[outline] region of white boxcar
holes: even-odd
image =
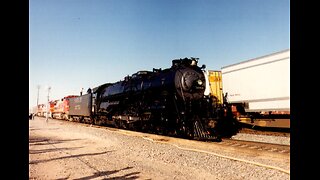
[[[281,111],[290,111],[290,49],[282,51],[264,56],[227,66],[221,68],[222,74],[223,92],[228,94],[228,101],[231,103],[246,103],[245,111],[250,112],[258,112]]]

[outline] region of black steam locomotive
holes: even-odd
[[[69,115],[72,120],[102,125],[105,124],[117,127],[141,131],[193,139],[208,140],[218,140],[223,136],[230,136],[238,132],[238,127],[237,122],[229,111],[227,106],[218,106],[212,101],[212,97],[204,95],[206,84],[206,80],[203,70],[206,66],[199,67],[197,58],[172,59],[172,67],[165,69],[153,69],[153,71],[140,71],[130,76],[125,77],[124,80],[114,83],[107,83],[93,89],[89,89],[87,94],[70,99],[70,106]]]

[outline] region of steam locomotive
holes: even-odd
[[[127,76],[123,80],[113,83],[107,83],[91,89],[89,88],[86,94],[75,97],[68,98],[69,102],[68,120],[89,123],[100,125],[111,125],[115,127],[179,137],[202,140],[215,140],[220,141],[222,137],[229,137],[237,133],[239,129],[238,121],[233,118],[230,108],[225,104],[219,105],[214,102],[212,96],[204,94],[206,88],[205,65],[198,67],[198,58],[172,59],[172,67],[165,69],[154,69],[151,71],[139,71],[131,76]]]

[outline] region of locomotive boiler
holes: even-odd
[[[172,67],[165,69],[153,69],[153,71],[139,71],[131,76],[127,76],[121,81],[105,84],[88,91],[88,94],[70,100],[70,115],[72,118],[90,122],[96,124],[108,124],[120,128],[124,128],[173,136],[184,137],[194,139],[205,139],[218,140],[221,136],[233,134],[237,132],[236,120],[233,120],[232,117],[228,117],[227,107],[218,107],[213,104],[212,97],[204,95],[206,87],[206,80],[204,72],[205,66],[199,67],[197,58],[172,59]]]

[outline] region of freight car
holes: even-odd
[[[120,128],[124,128],[167,135],[203,140],[218,140],[222,137],[229,137],[237,133],[239,129],[238,123],[232,116],[230,109],[223,104],[219,105],[212,101],[212,97],[205,95],[206,84],[206,77],[204,71],[205,65],[199,67],[197,58],[172,59],[172,67],[165,69],[153,69],[153,71],[140,71],[130,76],[125,77],[124,80],[113,83],[107,83],[92,89],[89,89],[87,94],[78,97],[70,98],[70,108],[69,115],[71,120],[96,124],[105,124],[114,126]]]
[[[225,100],[232,107],[232,111],[237,120],[247,127],[264,128],[270,128],[281,130],[290,130],[290,49],[278,52],[227,66],[221,68],[221,76],[218,75],[219,83],[222,81],[221,91],[215,91],[220,96],[224,96]],[[216,80],[218,79],[214,76],[209,78],[210,84],[217,84]],[[223,103],[223,99],[219,102]]]
[[[69,100],[70,98],[79,97],[76,95],[69,95],[62,98],[63,99],[54,100],[49,102],[50,106],[50,117],[56,119],[69,119]]]
[[[35,116],[43,117],[45,116],[47,111],[46,108],[47,108],[46,104],[38,104],[37,106],[33,107],[32,112]]]

